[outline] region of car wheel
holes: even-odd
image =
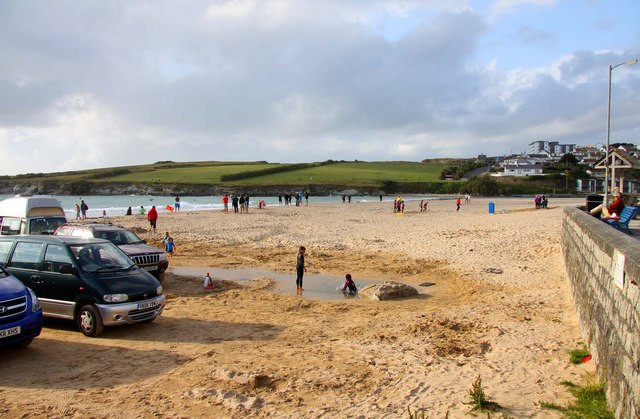
[[[104,328],[100,313],[94,305],[84,305],[79,311],[77,315],[77,325],[81,332],[86,336],[91,337],[95,337],[101,334]]]

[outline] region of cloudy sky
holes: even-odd
[[[493,155],[524,151],[531,140],[552,140],[583,145],[606,142],[608,67],[640,56],[640,0],[205,0],[179,1],[137,0],[1,0],[0,7],[0,174],[47,172],[150,163],[162,160],[185,161],[212,160],[299,162],[338,160],[417,160],[439,157],[471,157],[481,153]],[[611,141],[640,142],[640,64],[613,69]]]

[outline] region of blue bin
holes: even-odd
[[[491,214],[495,214],[495,204],[493,202],[489,202],[488,205],[488,212]]]

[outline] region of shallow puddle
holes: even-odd
[[[208,272],[213,279],[231,280],[242,284],[259,277],[268,277],[273,279],[277,282],[271,290],[279,294],[296,295],[295,274],[291,273],[281,273],[249,268],[228,269],[172,266],[168,270],[174,274],[180,276],[201,277],[204,281],[204,277]],[[310,299],[329,300],[336,300],[351,299],[358,296],[343,293],[337,289],[344,284],[344,278],[330,275],[306,273],[304,277],[302,296]],[[363,278],[354,278],[357,288],[361,289],[367,285],[379,283],[384,281]]]

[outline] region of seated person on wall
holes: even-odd
[[[610,205],[606,206],[603,204],[601,204],[591,210],[590,213],[595,216],[600,218],[607,219],[612,218],[615,214],[617,217],[621,213],[625,206],[623,197],[618,188],[614,188],[613,197],[613,201]]]

